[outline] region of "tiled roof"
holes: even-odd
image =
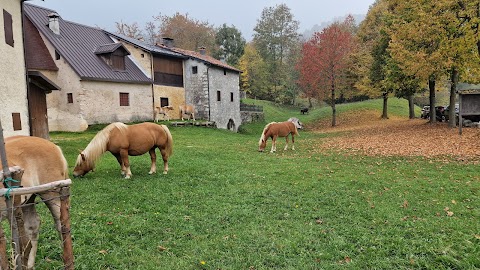
[[[31,20],[40,33],[44,35],[56,50],[83,80],[109,81],[120,82],[150,84],[152,82],[129,57],[125,57],[125,70],[119,71],[114,70],[109,66],[95,53],[100,47],[114,42],[103,30],[64,20],[60,17],[58,18],[60,31],[59,35],[54,34],[48,27],[48,15],[56,11],[25,3],[24,8],[26,16]]]

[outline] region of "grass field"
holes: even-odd
[[[275,154],[257,152],[259,135],[265,123],[256,123],[242,127],[239,133],[200,127],[170,127],[175,143],[169,174],[148,175],[149,155],[131,158],[133,177],[129,181],[121,178],[118,164],[110,154],[105,154],[97,164],[96,171],[72,180],[71,215],[76,269],[471,269],[480,268],[480,179],[477,166],[457,163],[439,163],[422,158],[350,156],[328,151],[316,151],[316,147],[329,137],[303,131],[296,141],[296,151],[283,151],[283,139]],[[36,269],[62,269],[59,242],[50,218],[42,205],[43,223]],[[52,140],[61,146],[72,169],[79,149],[84,148],[102,126],[83,133],[52,133]],[[264,106],[267,121],[281,121],[295,115],[308,124],[331,115],[330,108],[317,108],[307,115],[299,115],[297,108],[283,108],[266,102],[249,101]],[[339,113],[364,108],[381,109],[381,100],[337,106]],[[407,115],[406,101],[390,100],[390,114]]]

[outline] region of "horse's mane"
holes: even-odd
[[[167,126],[165,125],[161,125],[161,126],[165,132],[167,137],[167,141],[166,145],[167,155],[169,157],[172,155],[173,151],[173,139],[171,134]]]
[[[270,123],[266,125],[262,132],[262,134],[259,141],[259,146],[265,139],[265,134],[268,129],[272,124],[277,123],[275,122],[270,122]]]
[[[111,131],[116,128],[122,132],[126,131],[128,126],[123,123],[119,122],[115,122],[110,124],[102,130],[96,134],[87,146],[82,152],[84,156],[86,162],[90,164],[92,168],[94,164],[103,153],[106,152],[107,144],[109,140],[109,136]],[[76,165],[75,166],[79,165],[82,161],[82,155],[79,155],[76,161]]]

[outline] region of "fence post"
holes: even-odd
[[[69,198],[70,194],[70,189],[68,186],[60,188],[60,193],[61,203],[60,214],[61,230],[63,246],[63,253],[64,269],[73,270],[74,268],[73,243],[72,242],[71,231],[70,216],[69,212],[70,206],[70,202]]]
[[[15,253],[15,269],[20,270],[22,269],[22,256],[21,247],[16,219],[13,213],[13,202],[9,196],[5,196],[6,207],[7,211],[7,217],[11,223],[12,237]],[[0,155],[1,163],[3,170],[3,174],[2,181],[5,188],[10,188],[5,180],[10,179],[12,175],[8,166],[5,147],[5,142],[3,133],[3,129],[0,120]],[[23,175],[23,171],[19,176]],[[0,256],[4,256],[1,253]]]

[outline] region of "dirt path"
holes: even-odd
[[[453,159],[467,162],[480,163],[480,128],[464,128],[460,136],[458,128],[450,129],[446,123],[429,124],[425,119],[416,119],[412,120],[397,117],[386,120],[379,119],[379,113],[375,111],[358,111],[341,114],[337,118],[337,127],[331,127],[331,118],[306,127],[318,133],[340,133],[340,135],[326,139],[319,147],[323,149],[337,149],[349,152],[361,152],[367,155],[402,156],[419,156],[444,159],[446,161]]]

